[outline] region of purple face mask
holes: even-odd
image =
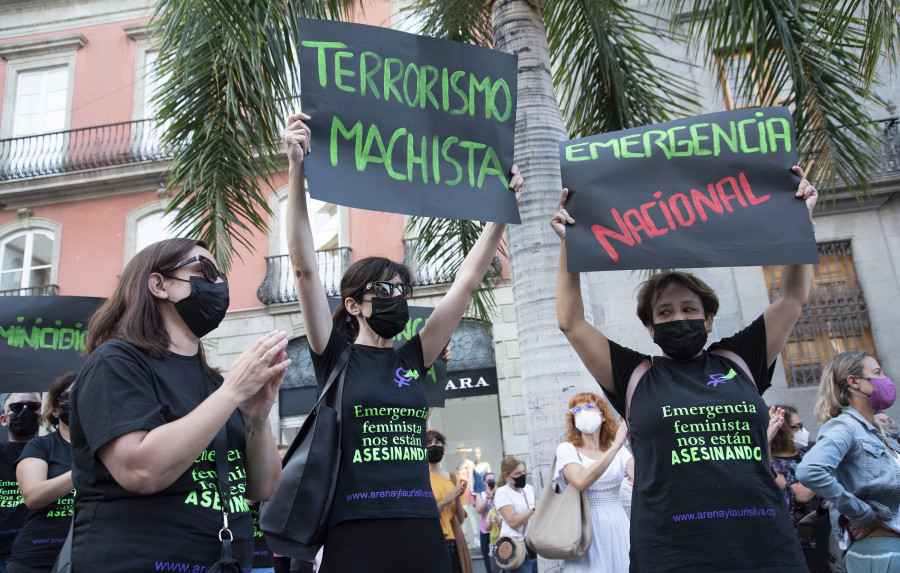
[[[893,405],[896,397],[896,390],[891,379],[886,376],[881,378],[866,378],[874,387],[872,394],[866,394],[869,404],[876,410],[883,410],[888,408]]]

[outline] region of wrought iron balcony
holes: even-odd
[[[455,278],[455,272],[450,272],[447,268],[447,261],[441,259],[437,260],[420,260],[416,252],[416,247],[417,239],[404,239],[404,264],[408,266],[412,274],[412,281],[414,286],[425,286],[452,283]],[[499,255],[495,255],[495,263],[502,264]],[[489,269],[488,273],[492,273]]]
[[[161,139],[161,130],[155,120],[138,120],[51,133],[0,140],[0,181],[19,179],[105,167],[171,158],[172,150],[164,146]]]
[[[883,147],[881,153],[881,169],[872,174],[872,178],[877,178],[890,176],[900,174],[900,121],[895,117],[885,119],[874,122],[878,125],[883,141]]]
[[[257,291],[257,298],[266,305],[298,301],[289,255],[266,257],[267,272]],[[340,281],[344,272],[350,263],[350,248],[339,248],[319,251],[316,252],[319,274],[328,296],[338,296],[340,292]]]
[[[58,294],[58,285],[51,284],[49,285],[45,285],[23,288],[16,289],[0,290],[0,296],[54,296]]]

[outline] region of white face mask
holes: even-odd
[[[575,417],[575,425],[578,430],[585,434],[592,434],[600,427],[603,422],[603,418],[601,414],[592,410],[581,410]]]
[[[810,435],[808,430],[804,428],[794,432],[793,441],[798,448],[806,448],[809,443],[809,437]]]

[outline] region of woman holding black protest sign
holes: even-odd
[[[687,571],[806,572],[806,567],[786,506],[769,467],[767,449],[768,410],[760,395],[770,384],[772,368],[808,298],[811,281],[811,265],[784,266],[778,298],[749,327],[704,349],[719,304],[711,287],[690,273],[675,271],[654,275],[643,284],[638,295],[638,316],[664,355],[651,358],[616,344],[585,320],[578,273],[566,272],[566,226],[576,223],[565,209],[567,193],[564,189],[551,225],[562,241],[557,287],[558,325],[629,427],[636,467],[631,530],[631,571]],[[799,167],[792,168],[800,180],[796,196],[806,202],[810,218],[818,195]]]
[[[243,571],[250,569],[253,553],[253,526],[247,500],[269,500],[281,480],[279,455],[267,419],[290,361],[285,357],[286,333],[277,331],[265,335],[233,362],[224,378],[206,362],[200,339],[219,325],[229,306],[228,284],[204,243],[190,239],[172,239],[155,243],[140,251],[126,266],[112,295],[91,318],[85,348],[88,356],[72,392],[72,449],[76,493],[72,555],[72,570],[95,573],[206,570],[223,556],[224,540],[231,539],[231,551]]]
[[[348,344],[352,348],[343,391],[342,456],[335,499],[325,544],[322,572],[329,573],[356,571],[402,573],[449,572],[450,568],[430,479],[425,446],[425,424],[428,412],[422,378],[428,366],[440,355],[462,317],[476,288],[490,265],[504,234],[504,224],[488,223],[457,274],[455,280],[421,331],[398,349],[393,349],[393,339],[408,322],[407,301],[412,294],[410,270],[404,265],[379,257],[364,258],[349,267],[341,280],[341,304],[332,316],[318,271],[304,188],[304,156],[311,151],[308,116],[299,112],[290,117],[281,135],[289,160],[288,245],[313,364],[320,386]],[[514,166],[509,187],[518,193],[523,182]]]

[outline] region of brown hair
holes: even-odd
[[[679,282],[700,297],[703,307],[706,316],[715,316],[719,307],[719,300],[713,289],[703,281],[690,273],[682,271],[666,271],[654,275],[641,284],[638,296],[637,315],[645,326],[653,325],[653,306],[665,288],[674,282]]]
[[[609,407],[603,399],[598,395],[594,393],[585,392],[574,395],[569,400],[568,405],[569,411],[566,412],[566,431],[565,441],[571,443],[577,447],[581,447],[584,441],[582,432],[575,427],[575,418],[570,410],[578,404],[585,403],[593,403],[597,405],[599,412],[603,417],[603,422],[598,431],[600,432],[600,444],[601,450],[605,451],[613,441],[618,429],[618,425]]]
[[[340,290],[341,301],[332,316],[333,324],[345,337],[351,343],[355,341],[359,333],[359,325],[357,319],[347,311],[344,302],[348,297],[360,302],[367,282],[389,280],[398,274],[403,282],[411,285],[412,281],[410,269],[405,265],[383,257],[367,257],[352,264],[345,272],[341,279]]]
[[[774,407],[784,409],[784,422],[776,434],[771,443],[771,451],[783,452],[792,450],[792,443],[795,432],[788,424],[790,415],[799,415],[797,410],[794,406],[779,404]]]
[[[59,405],[59,397],[75,380],[77,373],[73,371],[69,371],[64,373],[55,379],[51,384],[47,394],[42,417],[44,424],[49,428],[59,429],[59,417],[53,412]]]
[[[445,436],[439,431],[434,429],[428,429],[426,432],[426,445],[433,440],[438,441],[445,447],[447,445]]]
[[[863,373],[862,361],[871,356],[868,352],[855,351],[841,353],[831,358],[824,366],[818,391],[818,396],[814,411],[817,418],[823,424],[841,413],[842,409],[850,406],[850,387],[846,381],[850,375],[861,377]]]
[[[506,484],[512,483],[511,480],[507,479],[509,474],[513,472],[521,464],[525,463],[521,460],[512,456],[508,456],[501,461],[501,468],[500,477],[504,482]]]
[[[177,238],[160,241],[150,245],[136,254],[126,266],[111,297],[94,313],[89,322],[84,352],[87,356],[108,340],[117,339],[133,345],[149,356],[162,359],[169,354],[170,339],[162,316],[157,307],[156,299],[150,293],[147,282],[151,274],[176,264],[187,258],[191,250],[198,246],[206,249],[207,245],[202,241],[184,238]],[[219,371],[207,365],[202,343],[199,347],[199,357],[208,375],[216,380]]]

